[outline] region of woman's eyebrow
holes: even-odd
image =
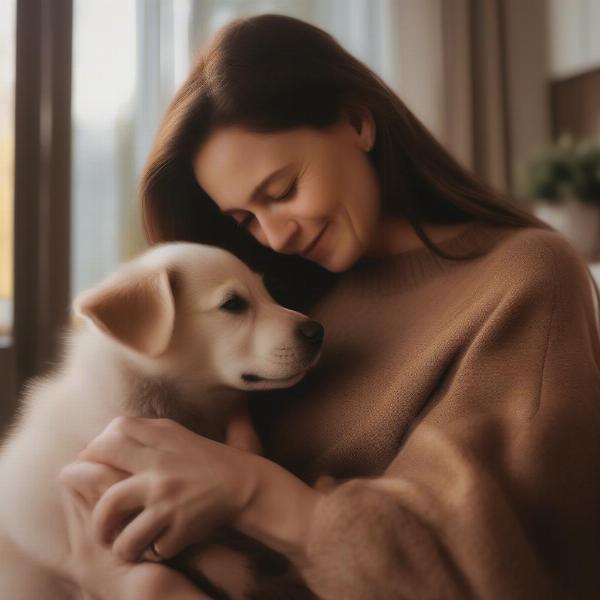
[[[289,163],[284,166],[276,170],[269,175],[260,182],[255,188],[251,194],[250,198],[250,202],[256,199],[272,181],[278,177],[286,170],[293,165],[293,163]],[[228,214],[234,212],[239,209],[230,209],[222,211],[223,214]]]

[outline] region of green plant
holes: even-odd
[[[573,197],[585,203],[600,205],[600,139],[575,142],[570,135],[563,135],[553,144],[538,148],[526,166],[520,187],[527,196],[556,204],[565,199]]]
[[[576,166],[573,183],[573,187],[576,197],[587,203],[600,204],[600,141],[582,143],[576,149]]]

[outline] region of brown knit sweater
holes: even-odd
[[[600,352],[589,276],[582,258],[559,233],[534,228],[516,229],[475,224],[439,246],[451,253],[474,253],[478,256],[462,263],[439,258],[424,247],[382,259],[364,259],[348,270],[310,314],[326,327],[321,363],[294,389],[256,393],[250,401],[251,414],[269,457],[311,484],[322,473],[346,480],[320,504],[309,537],[310,567],[303,574],[310,588],[323,600],[373,600],[469,598],[501,599],[600,598]]]

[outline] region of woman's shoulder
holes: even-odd
[[[598,326],[596,294],[592,277],[584,258],[574,246],[560,233],[555,230],[535,227],[513,228],[501,228],[494,226],[485,226],[494,243],[482,259],[474,262],[472,267],[478,271],[472,279],[477,287],[477,295],[480,305],[496,307],[503,306],[516,319],[521,319],[523,309],[549,314],[560,314],[564,323],[577,320]]]
[[[544,286],[567,282],[571,285],[589,285],[589,274],[585,259],[563,235],[555,230],[536,227],[524,227],[522,228],[497,228],[498,239],[487,255],[488,267],[493,264],[496,275],[506,282],[513,280],[531,285]]]

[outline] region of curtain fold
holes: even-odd
[[[444,134],[446,146],[460,161],[489,183],[501,189],[506,189],[508,182],[507,158],[508,148],[508,109],[506,99],[507,95],[503,46],[505,33],[499,0],[455,0],[451,3],[442,3],[445,89],[445,125]]]
[[[534,148],[546,142],[550,135],[548,91],[548,51],[547,8],[545,0],[530,0],[525,3],[518,0],[455,0],[442,3],[442,34],[444,51],[445,105],[443,140],[450,151],[465,165],[487,182],[504,191],[516,191],[519,173]]]

